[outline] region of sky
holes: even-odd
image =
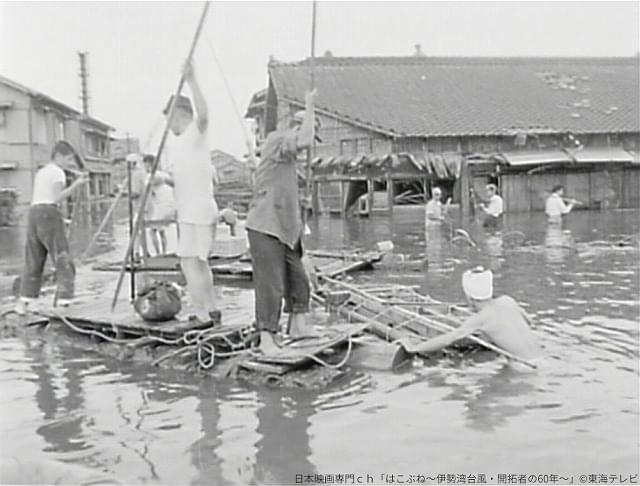
[[[138,137],[151,153],[164,125],[160,112],[178,84],[181,66],[185,59],[203,6],[202,2],[0,2],[0,74],[79,109],[81,108],[78,51],[88,51],[90,115],[115,127],[115,135]],[[317,1],[316,56],[330,50],[334,56],[411,56],[415,44],[421,44],[424,54],[436,56],[634,56],[640,52],[640,2],[455,2],[385,2]],[[267,64],[270,56],[282,61],[299,61],[310,55],[312,2],[308,1],[274,2],[215,1],[211,4],[195,57],[195,70],[208,102],[211,120],[208,137],[211,146],[241,157],[246,151],[242,117],[252,94],[267,85]],[[229,81],[231,95],[224,86],[223,75]],[[236,103],[240,117],[236,113],[232,99]]]

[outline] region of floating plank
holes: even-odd
[[[275,354],[254,356],[248,363],[255,362],[265,364],[276,365],[284,365],[289,369],[298,367],[307,363],[313,360],[312,356],[317,356],[327,351],[332,348],[346,343],[354,336],[363,332],[367,326],[366,324],[342,324],[324,329],[322,335],[316,338],[304,339],[296,340],[284,345]]]
[[[392,343],[381,341],[373,337],[367,336],[354,341],[354,346],[349,357],[348,364],[355,367],[381,371],[392,371],[406,364],[411,361],[412,357],[403,347]]]
[[[328,252],[320,250],[307,252],[312,258],[313,264],[318,274],[333,277],[347,273],[364,270],[371,269],[373,265],[381,260],[384,254],[376,251],[366,252]],[[252,279],[253,270],[250,258],[244,255],[237,255],[227,257],[211,256],[208,261],[213,275]],[[167,255],[149,257],[135,265],[135,272],[180,273],[179,256],[171,254]],[[105,262],[96,264],[91,268],[97,271],[116,272],[121,270],[122,262]],[[131,272],[131,266],[127,265],[126,270]]]

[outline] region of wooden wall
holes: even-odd
[[[577,199],[585,204],[579,207],[594,208],[640,208],[640,167],[618,166],[609,168],[600,164],[589,168],[564,172],[557,171],[531,174],[521,173],[503,174],[500,179],[500,190],[505,202],[505,211],[537,211],[544,210],[545,201],[554,185],[561,184],[565,186],[565,196]]]

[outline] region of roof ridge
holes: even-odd
[[[458,65],[462,63],[476,65],[505,65],[542,63],[573,64],[590,64],[594,63],[610,65],[631,65],[640,63],[640,56],[634,56],[426,56],[422,57],[414,56],[345,56],[317,57],[313,59],[316,66],[351,66],[374,65],[424,65],[445,64]],[[310,58],[296,61],[286,61],[270,60],[269,67],[307,67],[310,62]]]

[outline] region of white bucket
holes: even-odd
[[[394,247],[394,246],[393,242],[389,240],[384,240],[386,241],[381,241],[376,244],[376,246],[377,250],[386,253],[393,251]]]

